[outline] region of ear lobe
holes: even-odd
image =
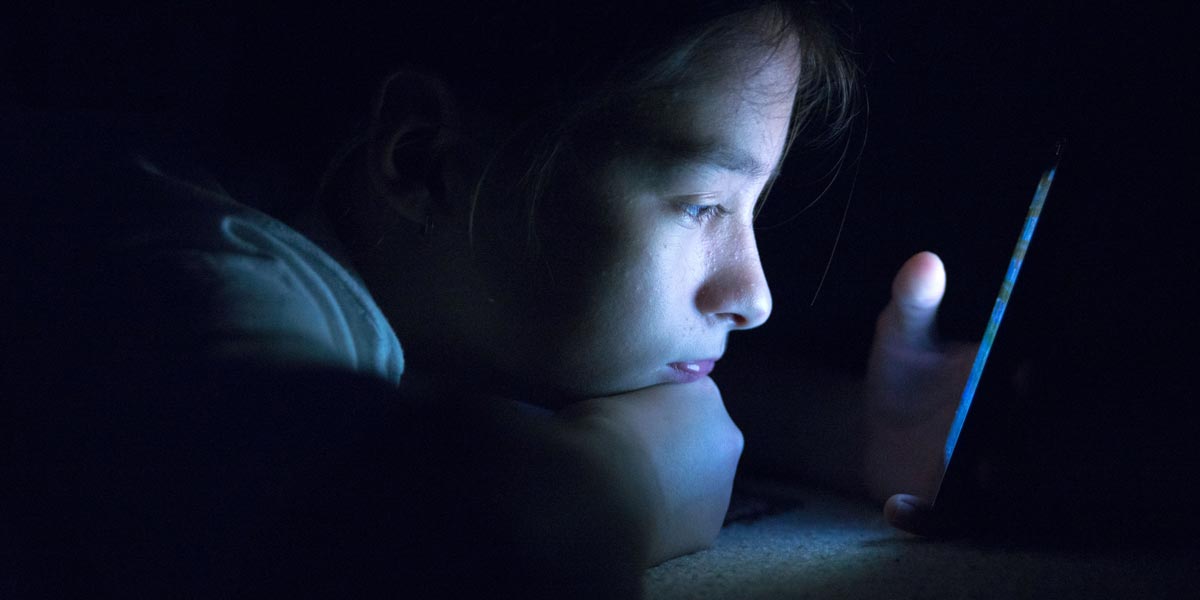
[[[444,157],[457,125],[451,96],[443,83],[433,77],[408,71],[394,73],[384,81],[374,104],[368,134],[367,171],[372,193],[403,218],[424,226],[435,209],[443,210],[446,171]]]

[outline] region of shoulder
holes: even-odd
[[[221,357],[330,365],[376,374],[395,383],[402,368],[402,357],[395,335],[360,279],[311,240],[277,219],[236,201],[216,182],[179,178],[161,170],[143,156],[139,166],[165,190],[165,219],[153,219],[135,229],[136,235],[122,240],[127,246],[120,251],[131,264],[144,264],[157,282],[170,282],[167,291],[175,295],[173,302],[201,320],[197,339],[205,343],[206,351]]]
[[[321,248],[285,223],[234,198],[226,187],[184,151],[176,151],[168,145],[129,143],[111,143],[109,152],[45,151],[40,167],[30,170],[25,183],[40,217],[36,222],[37,268],[45,267],[35,288],[56,295],[44,316],[67,315],[80,342],[84,360],[118,353],[133,361],[170,362],[248,360],[271,364],[337,367],[377,376],[395,385],[403,368],[403,356],[392,329],[360,280]],[[92,136],[88,145],[105,145]]]

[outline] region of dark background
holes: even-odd
[[[1198,468],[1193,385],[1196,179],[1194,98],[1197,10],[1188,3],[1159,8],[1136,3],[1016,2],[858,2],[845,23],[861,65],[869,109],[848,145],[848,157],[833,183],[821,175],[829,155],[794,154],[760,220],[760,244],[777,305],[770,325],[734,341],[730,352],[794,352],[851,372],[863,366],[875,315],[887,300],[890,278],[903,260],[918,250],[936,250],[948,265],[949,285],[940,323],[947,338],[977,338],[981,333],[1034,187],[1057,138],[1067,138],[1067,149],[1003,335],[1034,364],[1034,390],[997,418],[997,427],[1013,428],[1014,456],[1037,458],[1023,475],[1054,506],[1102,506],[1081,512],[1135,529],[1143,524],[1159,533],[1188,527],[1187,511]],[[164,3],[124,10],[70,8],[10,9],[1,29],[0,104],[8,111],[39,110],[206,118],[220,103],[233,22],[218,11]],[[828,183],[830,189],[807,211],[801,211]]]

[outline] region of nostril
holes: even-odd
[[[714,264],[696,293],[696,308],[709,319],[731,329],[752,329],[765,322],[772,309],[771,297],[761,265],[755,252],[732,255],[730,259]]]
[[[762,324],[770,313],[771,307],[769,297],[765,300],[757,294],[731,294],[723,296],[711,296],[703,292],[698,298],[698,306],[702,312],[707,312],[716,323],[722,323],[732,329],[749,329],[754,328]],[[713,292],[707,288],[704,292]]]

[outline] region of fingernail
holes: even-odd
[[[896,497],[885,506],[887,519],[891,522],[896,523],[910,520],[915,510],[911,502],[904,498]]]
[[[896,516],[904,520],[910,520],[916,514],[918,507],[907,498],[900,498],[895,501]]]

